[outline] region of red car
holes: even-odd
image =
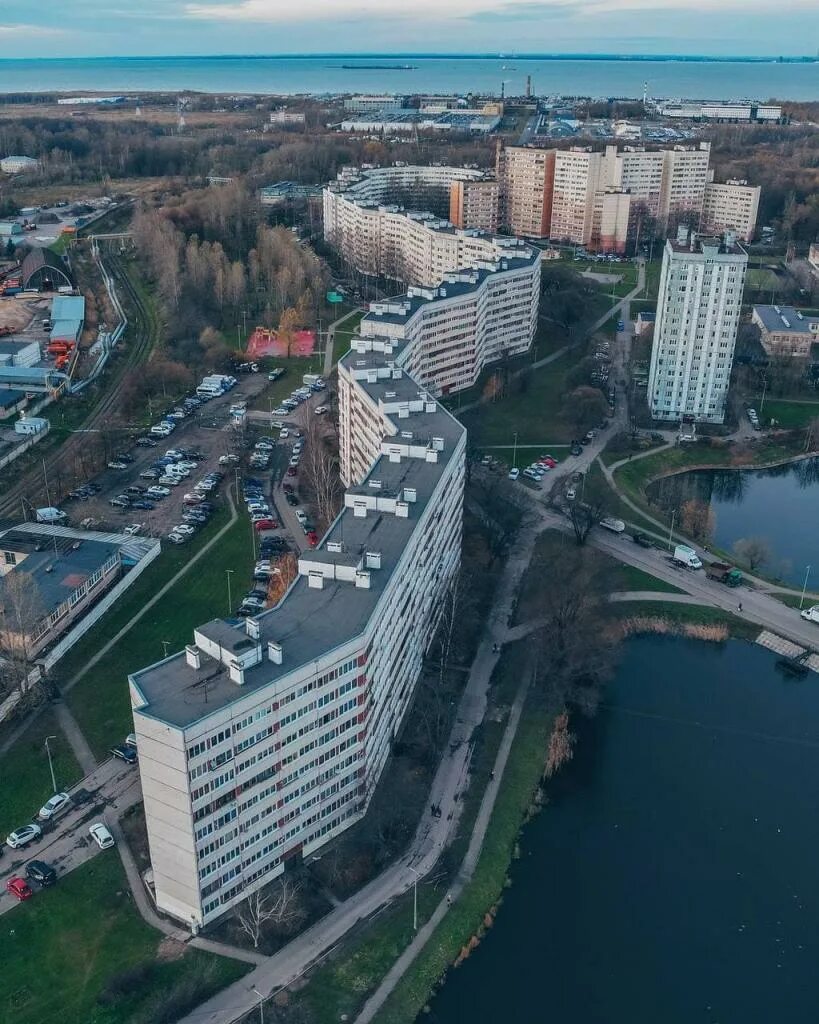
[[[306,538],[310,547],[315,548],[319,541],[319,537],[315,531],[310,531],[306,534]]]
[[[297,474],[297,468],[294,466],[288,466],[286,473],[287,476],[295,477]]]
[[[296,490],[293,485],[289,483],[284,483],[283,488],[284,492],[288,493],[292,493]]]
[[[539,458],[538,461],[540,464],[548,466],[551,469],[555,468],[558,464],[556,459],[549,455],[544,455]]]
[[[23,901],[33,896],[33,891],[26,881],[20,877],[12,877],[6,881],[6,890],[19,901]]]
[[[276,520],[270,519],[263,519],[255,522],[255,529],[258,531],[277,529],[279,524]]]

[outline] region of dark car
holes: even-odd
[[[286,493],[285,498],[288,504],[292,506],[299,506],[299,500],[294,493]]]
[[[135,444],[140,447],[156,447],[158,443],[155,439],[146,437],[141,437],[136,440]]]
[[[645,533],[638,532],[633,535],[633,541],[640,546],[646,548],[651,548],[653,545],[651,538]]]
[[[581,455],[583,450],[581,445],[577,442],[573,442],[570,450],[572,455],[577,456]]]
[[[119,745],[111,748],[111,754],[115,757],[123,760],[129,764],[135,764],[137,761],[137,752],[133,747],[126,745]]]
[[[56,881],[57,875],[55,869],[43,861],[37,860],[33,860],[27,864],[25,871],[26,877],[30,880],[35,881],[44,887],[50,886]]]
[[[154,503],[148,500],[140,500],[133,502],[131,507],[135,509],[152,510],[156,507]]]

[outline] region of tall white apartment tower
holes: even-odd
[[[678,420],[686,416],[702,422],[722,423],[724,418],[748,257],[730,232],[721,238],[690,234],[681,227],[676,240],[667,240],[663,258],[649,377],[648,398],[652,417],[662,420]]]

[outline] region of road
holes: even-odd
[[[59,877],[102,852],[89,836],[88,827],[92,822],[103,821],[110,825],[125,811],[142,800],[138,768],[110,757],[68,792],[75,795],[84,790],[88,797],[61,815],[51,827],[44,823],[42,838],[20,851],[4,846],[0,870],[0,915],[17,905],[17,901],[6,893],[5,884],[7,879],[23,872],[26,863],[33,859],[42,859],[55,868]],[[38,808],[32,808],[31,821],[35,818]],[[18,827],[28,822],[21,821]]]
[[[586,542],[620,561],[640,569],[694,596],[701,604],[721,609],[758,626],[770,630],[803,647],[819,652],[819,626],[801,619],[798,610],[787,606],[766,593],[743,586],[733,589],[708,579],[703,570],[691,571],[675,565],[669,561],[668,553],[657,549],[645,549],[635,544],[628,533],[618,535],[595,527]],[[564,516],[541,507],[539,514],[544,525],[572,533],[572,528]],[[658,592],[653,599],[662,600],[664,596]]]
[[[488,619],[488,628],[471,667],[466,688],[460,700],[448,747],[449,752],[441,761],[431,787],[428,803],[440,806],[441,816],[424,815],[406,854],[351,898],[343,902],[317,923],[239,981],[220,992],[183,1019],[178,1024],[230,1024],[258,1006],[257,989],[265,997],[294,982],[310,967],[330,951],[354,926],[409,889],[417,877],[426,875],[434,866],[456,827],[460,809],[460,795],[467,781],[472,734],[484,716],[490,679],[499,655],[492,646],[504,639],[516,592],[533,550],[536,534],[531,532],[507,562]]]

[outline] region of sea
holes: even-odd
[[[535,95],[543,96],[640,97],[646,89],[649,96],[662,98],[819,100],[819,62],[794,63],[754,59],[746,61],[681,58],[606,57],[426,56],[401,55],[397,56],[225,56],[127,57],[0,60],[0,93],[136,94],[163,91],[189,91],[233,95],[250,94],[427,93],[464,94],[471,92],[499,94],[503,86],[507,95],[524,95],[528,75]]]

